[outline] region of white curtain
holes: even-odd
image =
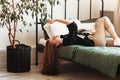
[[[120,0],[116,0],[116,4],[115,9],[116,7],[115,11],[114,16],[114,21],[115,29],[118,35],[120,35]]]

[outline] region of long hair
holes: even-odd
[[[58,74],[58,70],[57,65],[58,65],[57,54],[57,46],[55,44],[51,43],[50,43],[49,39],[46,43],[46,45],[44,49],[44,55],[43,60],[43,64],[41,73],[43,74],[50,75],[57,75]]]

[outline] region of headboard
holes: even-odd
[[[64,9],[65,7],[64,11],[65,9],[64,14],[64,19],[66,19],[67,9],[67,0],[64,0]],[[76,16],[77,14],[77,19],[79,19],[79,14],[80,10],[79,12],[80,6],[80,0],[77,0],[77,12]],[[101,9],[101,16],[99,17],[101,17],[105,14],[103,13],[104,11],[104,0],[101,0],[102,5],[100,6],[102,6]],[[92,0],[90,0],[90,5],[89,9],[90,9],[89,15],[89,19],[91,19],[92,11]],[[53,17],[53,5],[51,5],[51,20]]]
[[[43,49],[43,46],[39,45],[39,43],[38,43],[38,26],[40,24],[41,26],[44,26],[44,24],[42,22],[38,22],[38,14],[36,14],[36,63],[35,64],[38,65],[38,52],[40,52],[42,48]],[[64,11],[64,19],[66,19],[67,12],[66,11],[67,11],[67,6],[66,5],[67,5],[67,2],[68,0],[64,0],[64,9],[65,11]],[[79,19],[79,13],[80,11],[79,10],[80,9],[80,0],[77,0],[77,14],[76,15],[77,15],[77,19]],[[103,12],[104,12],[104,0],[101,0],[101,3],[102,3],[101,16],[100,17],[102,17],[105,14]],[[92,0],[90,0],[90,12],[89,12],[89,19],[92,19],[91,16],[92,15]],[[50,5],[51,6],[51,20],[53,18],[53,10],[54,10],[54,8],[53,5]],[[43,28],[43,27],[42,27]],[[44,29],[43,30],[44,30]],[[45,31],[44,32],[45,32]]]

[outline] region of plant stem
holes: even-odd
[[[16,26],[16,21],[14,19],[14,26],[13,24],[14,28],[13,39],[13,46],[12,44],[13,48],[15,48],[15,40],[16,34],[16,30],[17,24]],[[13,12],[15,12],[14,0],[12,0],[12,4]]]

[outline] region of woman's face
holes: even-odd
[[[63,39],[59,38],[59,36],[56,36],[54,37],[50,39],[49,38],[50,43],[52,43],[56,45],[57,46],[61,45],[62,44],[62,40]]]

